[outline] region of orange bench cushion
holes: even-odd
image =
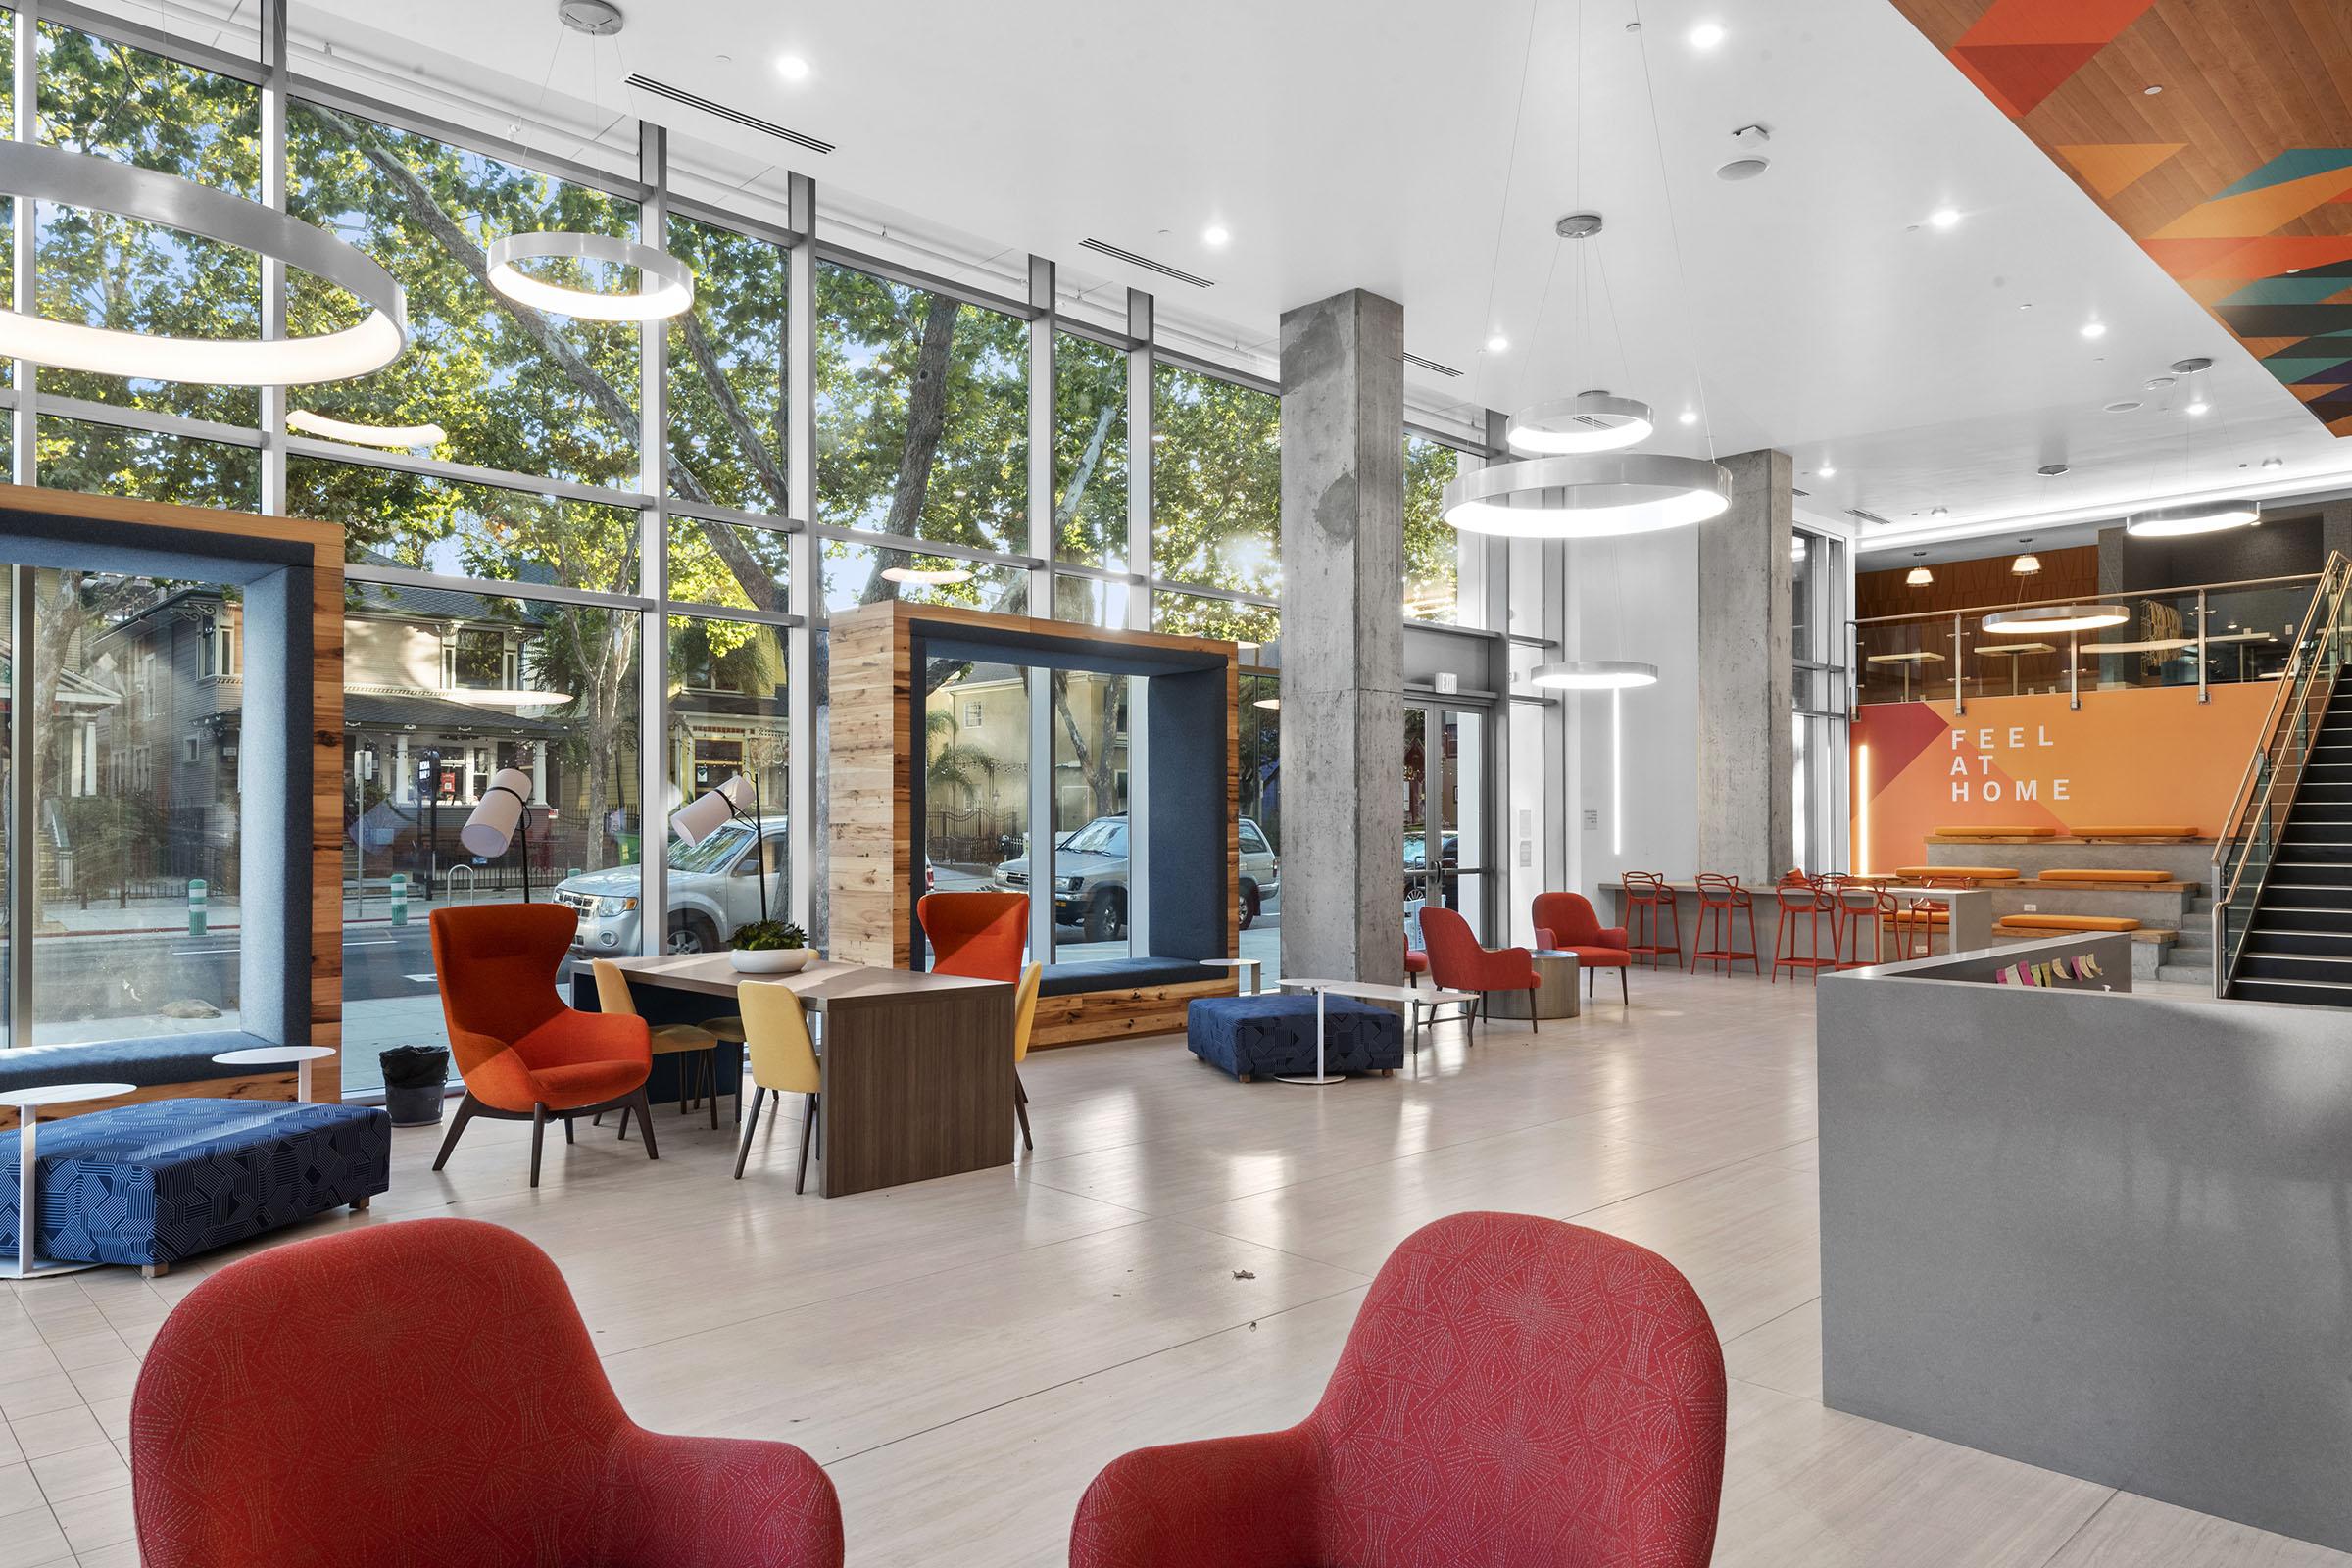
[[[2003,918],[1997,923],[2004,929],[2104,932],[2127,932],[2140,929],[2140,921],[2129,917],[2045,914],[2014,914]]]
[[[2196,827],[2183,825],[2125,825],[2121,826],[2080,826],[2073,830],[2074,836],[2081,838],[2194,838],[2200,836]]]
[[[1979,866],[1907,866],[1896,868],[1896,875],[1908,883],[1915,883],[1930,877],[1964,878],[1975,881],[2006,881],[2019,879],[2021,873],[2015,868]]]
[[[2170,873],[2159,870],[2082,868],[2079,869],[2046,869],[2038,872],[2038,881],[2079,881],[2126,884],[2150,884],[2171,881]]]
[[[2045,826],[2014,825],[1972,825],[1968,826],[1941,826],[1933,830],[1936,836],[1951,838],[2047,838],[2056,836],[2057,829]]]

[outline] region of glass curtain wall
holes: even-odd
[[[816,214],[754,195],[726,215],[666,198],[667,168],[630,159],[625,125],[567,160],[447,130],[428,104],[368,103],[290,74],[282,143],[265,137],[259,56],[175,38],[161,52],[110,37],[105,20],[29,23],[0,11],[0,57],[39,50],[30,122],[44,142],[157,169],[252,199],[281,187],[285,209],[375,257],[406,288],[414,342],[396,365],[368,377],[265,398],[254,391],[40,370],[36,395],[0,432],[15,476],[55,486],[332,520],[347,529],[352,681],[345,764],[349,1085],[369,1083],[373,1046],[440,1038],[421,930],[438,900],[520,897],[518,849],[497,866],[457,856],[441,835],[500,765],[533,773],[532,896],[561,896],[596,922],[584,951],[643,951],[722,940],[735,906],[706,895],[713,869],[665,835],[667,814],[733,766],[757,775],[773,846],[743,839],[725,873],[815,925],[823,899],[804,878],[818,823],[789,821],[793,760],[815,752],[788,715],[797,659],[820,659],[825,615],[892,596],[1056,615],[1272,644],[1280,583],[1280,403],[1272,387],[1080,321],[914,274],[809,237]],[[941,885],[993,885],[1030,850],[1026,778],[1037,725],[1051,726],[1055,832],[1080,832],[1127,808],[1122,683],[1061,682],[1050,707],[1013,680],[1001,699],[1019,710],[967,735],[960,716],[985,680],[959,673],[947,761],[957,855],[931,869]],[[253,336],[267,316],[258,260],[161,227],[57,206],[0,203],[0,223],[37,218],[35,289],[45,315],[176,336]],[[694,311],[654,327],[537,315],[486,287],[481,255],[500,235],[556,228],[647,238],[648,217],[698,274]],[[1457,541],[1433,513],[1454,451],[1421,432],[1406,441],[1412,613],[1450,619]],[[1275,711],[1259,714],[1246,815],[1264,848],[1250,941],[1278,938],[1280,821]],[[355,302],[298,270],[286,278],[287,330],[306,335],[353,323]],[[1052,345],[1051,490],[1031,495],[1032,333]],[[1124,942],[1125,921],[1080,909],[1058,928],[1068,951]],[[628,290],[633,273],[548,262],[548,281]],[[962,582],[909,586],[882,575],[894,564],[960,567]],[[804,314],[815,353],[806,385],[789,372],[794,323]],[[1151,463],[1151,516],[1131,517],[1129,470]],[[651,363],[665,393],[649,431],[643,386]],[[314,416],[376,429],[362,442],[325,434]],[[791,471],[795,430],[807,428],[813,471]],[[1152,392],[1150,418],[1129,397],[1141,361]],[[89,766],[128,768],[107,741]]]
[[[1832,873],[1849,869],[1848,796],[1849,678],[1843,644],[1852,589],[1846,542],[1831,536],[1797,531],[1791,545],[1792,704],[1792,848],[1798,869]]]

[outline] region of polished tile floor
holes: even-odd
[[[1039,1150],[1013,1168],[828,1202],[791,1193],[797,1127],[779,1124],[741,1184],[728,1180],[729,1136],[666,1114],[659,1164],[603,1133],[550,1148],[546,1185],[527,1190],[522,1127],[477,1122],[445,1173],[428,1171],[437,1132],[400,1132],[393,1187],[369,1215],[323,1218],[296,1235],[435,1213],[509,1224],[546,1247],[564,1268],[632,1415],[662,1430],[789,1439],[829,1466],[846,1509],[853,1564],[1058,1564],[1075,1499],[1101,1464],[1127,1446],[1289,1424],[1317,1395],[1371,1273],[1397,1240],[1426,1219],[1480,1206],[1572,1218],[1658,1249],[1693,1279],[1724,1337],[1732,1378],[1730,1455],[1717,1562],[1728,1565],[2119,1568],[2352,1564],[2352,1558],[1829,1410],[1821,1405],[1811,997],[1803,986],[1639,974],[1631,1010],[1604,1001],[1579,1021],[1493,1027],[1471,1051],[1452,1035],[1399,1076],[1324,1089],[1229,1082],[1165,1039],[1040,1054],[1025,1066]],[[132,1564],[126,1416],[139,1354],[198,1269],[148,1284],[128,1270],[91,1272],[0,1294],[0,1565]]]

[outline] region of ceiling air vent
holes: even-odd
[[[659,96],[821,154],[828,154],[836,149],[836,144],[813,137],[709,99],[686,89],[639,74],[632,74],[625,79],[628,86]]]
[[[1885,526],[1891,526],[1889,520],[1882,515],[1862,509],[1849,509],[1848,514],[1863,523]]]
[[[1200,288],[1207,288],[1215,286],[1210,280],[1145,257],[1120,247],[1090,237],[1080,241],[1082,247],[1173,279]]]
[[[1459,378],[1463,373],[1460,369],[1411,353],[1405,353],[1402,357],[1404,362],[1419,368],[1452,378]]]

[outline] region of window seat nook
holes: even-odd
[[[277,1044],[258,1035],[236,1030],[206,1031],[118,1042],[45,1045],[0,1050],[0,1088],[19,1088],[65,1081],[100,1080],[137,1085],[133,1094],[69,1107],[74,1114],[111,1105],[171,1099],[292,1100],[297,1076],[293,1067],[231,1068],[211,1059],[219,1054]],[[16,1111],[0,1107],[0,1131],[16,1126]]]

